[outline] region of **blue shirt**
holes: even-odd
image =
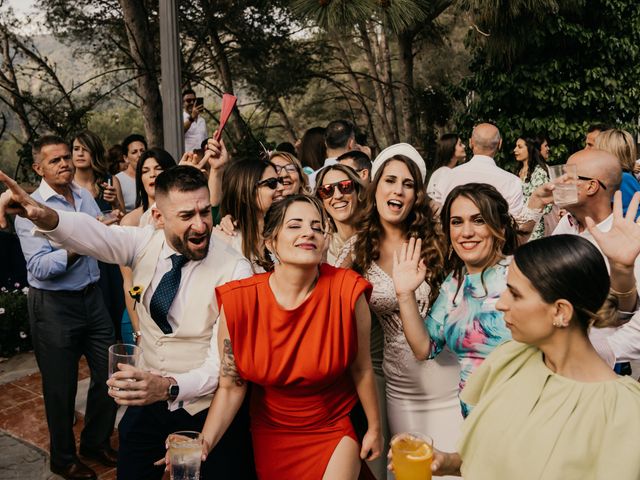
[[[77,291],[99,280],[100,275],[97,262],[93,257],[81,256],[67,269],[67,251],[59,246],[52,245],[47,239],[40,235],[34,235],[32,232],[35,226],[31,221],[21,217],[16,217],[15,226],[26,262],[28,274],[28,281],[29,285],[39,289],[48,290],[64,290]],[[31,195],[35,200],[52,208],[58,210],[82,212],[95,217],[100,214],[100,210],[90,192],[72,183],[71,190],[74,200],[75,208],[61,195],[55,192],[43,179],[38,189]]]
[[[635,192],[640,191],[640,184],[636,178],[632,174],[627,172],[623,172],[621,182],[620,189],[622,193],[623,212],[625,216],[630,202]],[[640,212],[637,213],[636,219],[640,216]]]

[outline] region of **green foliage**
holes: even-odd
[[[19,285],[16,284],[15,288],[9,290],[3,287],[0,291],[0,356],[5,357],[32,350],[29,324],[28,317],[26,288],[21,290]]]
[[[552,163],[564,162],[569,154],[581,148],[588,124],[602,122],[632,131],[637,123],[640,100],[640,12],[635,1],[613,0],[582,0],[580,9],[561,7],[557,15],[549,15],[528,32],[526,52],[512,62],[488,61],[486,52],[491,39],[476,47],[474,61],[471,67],[474,76],[466,85],[468,90],[475,92],[476,97],[462,117],[460,122],[468,128],[480,121],[494,121],[505,137],[502,150],[511,158],[510,150],[519,134],[547,132],[552,144]]]
[[[118,107],[112,106],[109,108],[105,108],[90,114],[88,124],[88,128],[100,136],[104,144],[107,149],[116,144],[120,144],[125,137],[132,133],[137,133],[144,134],[143,119],[140,109],[133,107]]]
[[[318,26],[326,30],[342,30],[355,26],[375,17],[382,21],[392,31],[397,33],[405,31],[427,20],[435,2],[424,0],[308,0],[292,0],[292,9],[300,18],[305,19],[313,18]]]

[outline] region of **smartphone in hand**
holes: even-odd
[[[204,100],[204,98],[202,97],[197,97],[195,101],[195,105],[196,107],[203,106]]]

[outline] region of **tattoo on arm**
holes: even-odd
[[[245,385],[245,381],[239,374],[236,367],[234,355],[231,342],[229,338],[225,338],[223,341],[223,354],[221,362],[221,376],[226,377],[230,377],[236,386],[241,387]]]

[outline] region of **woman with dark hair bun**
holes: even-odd
[[[589,327],[600,318],[598,313],[609,294],[638,296],[632,278],[629,292],[616,292],[620,280],[613,270],[611,280],[602,253],[591,242],[577,235],[556,235],[524,244],[516,251],[508,273],[506,289],[496,304],[514,338],[495,349],[469,379],[461,397],[474,408],[463,426],[463,436],[456,453],[434,452],[432,470],[435,475],[461,475],[470,480],[610,479],[633,480],[640,478],[640,456],[636,450],[640,440],[640,384],[630,376],[618,377],[597,353],[588,336]],[[616,217],[615,235],[598,234],[599,247],[611,263],[618,262],[629,267],[640,252],[640,225],[633,223],[638,197],[626,217]],[[597,230],[592,221],[591,230]]]

